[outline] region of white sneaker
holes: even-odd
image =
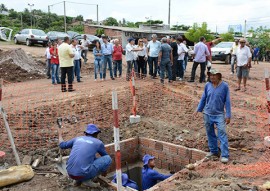
[[[231,71],[230,75],[234,75],[233,71],[232,73]]]
[[[223,163],[228,163],[229,159],[224,157],[222,157],[220,161]]]
[[[179,78],[179,81],[183,81],[183,79],[181,78]]]
[[[97,188],[101,185],[99,183],[95,183],[91,180],[86,181],[82,182],[82,185],[85,186],[93,188]]]
[[[97,79],[93,80],[96,81],[97,81]]]

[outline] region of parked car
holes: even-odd
[[[71,39],[76,38],[78,36],[79,36],[81,35],[77,32],[73,31],[67,31],[67,33]]]
[[[193,61],[194,51],[194,46],[188,46],[188,61]]]
[[[212,60],[214,61],[218,60],[221,61],[225,61],[226,64],[230,64],[231,56],[231,54],[234,42],[221,42],[215,46],[211,48],[212,54]]]
[[[89,52],[91,49],[92,51],[95,46],[97,40],[98,40],[100,39],[96,36],[88,34],[82,34],[78,36],[73,37],[79,41],[80,44],[81,42],[81,41],[84,37],[84,35],[86,35],[88,40],[91,42],[88,48]]]
[[[49,31],[47,34],[47,35],[49,39],[49,41],[53,42],[54,41],[58,39],[64,40],[65,37],[69,37],[69,35],[67,33],[55,31]]]
[[[44,31],[37,29],[23,29],[14,36],[14,40],[15,44],[21,43],[25,43],[28,46],[30,46],[34,44],[41,44],[45,47],[47,44],[49,39],[48,38],[48,37]]]

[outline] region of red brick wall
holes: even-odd
[[[121,41],[122,35],[122,31],[110,29],[104,29],[105,34],[110,37],[116,37],[120,39]],[[98,27],[89,26],[85,25],[84,28],[84,33],[89,34],[95,35],[96,33],[96,29],[97,31]],[[100,28],[102,28],[101,26]]]
[[[142,159],[142,158],[145,154],[149,154],[155,156],[156,158],[156,164],[157,168],[172,170],[176,172],[179,171],[184,168],[184,166],[191,163],[195,163],[195,162],[204,158],[206,154],[205,152],[196,149],[192,149],[179,145],[177,145],[161,141],[140,137],[139,140],[139,158]]]

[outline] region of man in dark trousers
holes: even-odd
[[[58,129],[59,137],[59,145],[61,149],[71,149],[70,155],[67,164],[67,171],[70,178],[76,181],[76,185],[82,184],[86,186],[94,187],[99,186],[91,180],[96,177],[101,174],[101,175],[106,176],[106,172],[108,169],[112,161],[111,157],[107,153],[104,145],[102,141],[97,138],[98,134],[102,131],[94,124],[88,124],[85,131],[84,134],[86,135],[84,136],[77,137],[65,142],[62,137],[62,133],[60,128]],[[101,157],[97,158],[96,157],[97,152]]]
[[[177,68],[178,52],[178,48],[176,40],[176,37],[174,36],[171,37],[172,40],[170,46],[171,44],[172,50],[173,59],[172,64],[172,80],[175,81],[176,81],[177,73]]]

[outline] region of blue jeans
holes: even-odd
[[[177,68],[178,72],[176,72],[180,75],[178,76],[183,79],[184,75],[184,63],[185,65],[184,60],[177,60]]]
[[[225,118],[223,115],[219,116],[214,116],[206,114],[203,115],[204,119],[204,122],[208,139],[208,145],[211,153],[218,154],[219,151],[218,146],[218,140],[215,132],[214,125],[215,123],[218,131],[218,137],[220,142],[221,156],[224,157],[229,158],[228,140],[226,132],[226,125]]]
[[[52,84],[53,84],[57,82],[58,83],[60,83],[59,76],[58,71],[59,73],[59,64],[57,64],[51,63],[52,77]]]
[[[76,75],[78,83],[80,80],[80,60],[74,60],[74,65],[73,70],[72,81],[74,81],[74,73]]]
[[[188,60],[188,54],[186,54],[184,58],[184,71],[186,71]]]
[[[92,179],[97,176],[101,174],[102,173],[107,171],[112,162],[112,160],[110,156],[109,155],[105,155],[105,156],[100,157],[95,160],[88,170],[88,172],[87,172],[85,177],[81,180],[79,181],[86,181]]]
[[[171,61],[169,60],[167,61],[161,61],[160,66],[160,78],[163,83],[165,76],[165,71],[167,70],[168,72],[168,76],[169,80],[172,80],[172,74],[171,65]]]
[[[105,55],[104,57],[104,61],[103,76],[104,80],[106,77],[107,64],[108,62],[108,66],[110,71],[110,77],[113,78],[112,65],[112,55]]]
[[[153,76],[154,77],[158,76],[157,75],[158,69],[158,57],[149,57],[148,61],[149,67],[149,75]]]
[[[100,74],[100,79],[102,79],[103,71],[103,61],[101,60],[97,60],[97,58],[94,62],[94,67],[95,75],[95,79],[97,79],[97,76],[99,72]]]
[[[116,60],[113,62],[114,68],[114,77],[117,77],[117,69],[119,73],[119,76],[123,75],[122,74],[122,60]]]

